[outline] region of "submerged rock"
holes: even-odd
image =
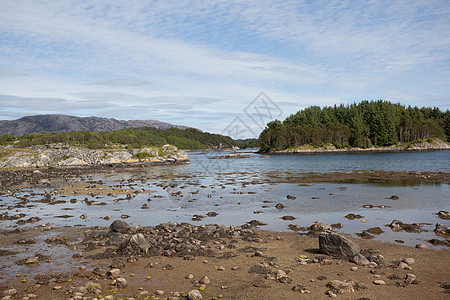
[[[395,231],[399,231],[404,230],[408,232],[414,232],[419,233],[423,231],[417,223],[413,223],[409,224],[408,223],[404,223],[398,220],[394,220],[387,226],[391,227],[391,229]]]

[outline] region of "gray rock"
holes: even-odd
[[[370,264],[370,261],[365,257],[361,254],[359,253],[353,257],[352,260],[352,261],[358,265],[360,265],[365,266]]]
[[[128,241],[126,242],[120,247],[119,252],[124,251],[122,250],[127,249],[130,253],[135,254],[139,254],[143,253],[147,254],[149,249],[151,248],[151,245],[148,243],[143,234],[139,233],[130,237]]]
[[[207,276],[203,276],[199,281],[200,284],[206,284],[204,285],[210,284],[211,281],[210,280]]]
[[[404,269],[410,269],[410,268],[407,263],[403,262],[399,262],[398,265],[399,268]]]
[[[404,262],[409,265],[411,265],[415,263],[415,262],[414,258],[404,258],[403,261]]]
[[[336,294],[347,294],[355,292],[355,282],[351,281],[344,281],[335,280],[328,282],[326,285],[326,287],[330,288],[331,291]]]
[[[112,279],[117,278],[118,278],[120,274],[120,270],[121,269],[116,268],[112,269],[107,272],[107,276]]]
[[[326,230],[331,231],[332,229],[332,228],[329,224],[318,222],[310,226],[310,230],[313,231],[317,232],[328,231]]]
[[[319,236],[319,251],[322,253],[334,256],[341,256],[354,257],[360,253],[360,248],[357,244],[350,240],[336,233],[329,231],[323,231]]]
[[[11,296],[17,294],[17,290],[15,288],[11,288],[6,290],[3,292],[3,295],[7,296]]]
[[[115,220],[110,226],[110,231],[113,232],[126,233],[130,231],[131,230],[131,226],[127,223],[125,221],[119,220]]]
[[[450,235],[450,226],[447,226],[440,223],[436,223],[434,231],[437,235]]]
[[[190,290],[192,291],[188,292],[188,299],[193,300],[202,300],[203,298],[200,291],[198,290]]]
[[[405,278],[405,280],[406,282],[411,283],[416,280],[416,276],[413,274],[407,274]]]
[[[127,287],[127,282],[125,278],[117,278],[116,281],[116,286],[119,288],[123,288]]]

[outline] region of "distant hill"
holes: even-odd
[[[0,120],[0,136],[7,134],[18,136],[25,134],[45,132],[60,132],[83,131],[97,132],[121,130],[126,128],[151,127],[164,130],[172,128],[183,129],[187,129],[189,127],[152,120],[119,120],[111,118],[91,117],[80,117],[58,114],[49,114],[45,115],[40,115],[28,116],[15,120]]]

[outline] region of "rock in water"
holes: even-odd
[[[139,254],[147,254],[149,249],[151,248],[151,246],[145,238],[143,234],[139,233],[130,237],[125,243],[120,246],[119,252],[123,252],[124,250],[134,255]]]
[[[131,230],[131,226],[127,223],[123,221],[119,220],[115,220],[110,226],[110,231],[114,232],[125,233],[126,233]]]
[[[345,256],[353,258],[360,253],[360,248],[357,244],[346,238],[336,233],[329,231],[323,231],[319,236],[319,248],[320,252],[326,254],[334,256]]]

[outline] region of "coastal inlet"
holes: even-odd
[[[448,220],[437,213],[450,210],[448,178],[449,151],[433,152],[321,155],[292,156],[288,155],[267,156],[241,150],[242,159],[208,159],[227,155],[227,152],[189,152],[191,164],[125,168],[107,167],[99,169],[62,169],[60,175],[50,176],[36,173],[33,185],[27,184],[3,190],[0,197],[1,213],[0,227],[4,229],[38,226],[107,226],[113,219],[122,219],[135,226],[155,225],[169,221],[202,224],[216,223],[225,225],[240,224],[256,220],[262,229],[281,231],[300,231],[318,221],[336,225],[337,231],[385,241],[402,243],[413,246],[418,243],[424,243],[435,248],[447,243],[445,234],[435,235],[436,222],[446,226],[450,225]],[[394,219],[407,224],[417,224],[419,230],[404,230],[388,226]]]

